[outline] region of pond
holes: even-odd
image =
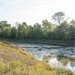
[[[20,43],[16,43],[17,45],[21,47],[28,52],[30,52],[37,60],[44,61],[51,65],[52,67],[56,67],[63,68],[67,69],[73,72],[75,72],[75,47],[71,47],[57,46],[50,45],[40,44],[28,44]]]

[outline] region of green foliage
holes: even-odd
[[[16,38],[17,30],[15,27],[12,27],[11,30],[11,38]]]
[[[43,19],[42,24],[36,23],[32,26],[33,25],[27,25],[27,23],[25,22],[21,23],[23,24],[18,23],[17,22],[15,27],[11,27],[11,25],[6,22],[8,21],[1,21],[0,24],[0,38],[5,38],[20,39],[42,39],[57,40],[75,40],[75,20],[72,20],[69,24],[66,19],[65,21],[64,19],[65,13],[61,12],[56,12],[52,17],[55,21],[59,23],[59,25],[54,24],[48,21],[49,20],[44,20]]]
[[[46,65],[44,65],[41,63],[40,62],[35,65],[31,66],[27,65],[27,66],[21,62],[19,61],[12,61],[8,63],[6,63],[0,62],[0,75],[73,75],[73,73],[69,71],[62,69],[55,69],[50,67]]]
[[[53,21],[54,20],[59,24],[63,21],[65,14],[64,12],[56,12],[52,17]]]
[[[9,71],[9,64],[6,64],[2,62],[0,62],[0,75],[4,74]]]
[[[1,36],[0,37],[3,38],[4,37],[5,38],[9,38],[11,33],[11,25],[6,23],[8,22],[6,21],[1,21],[0,24],[0,34]]]
[[[73,75],[73,73],[69,71],[62,69],[57,69],[57,75]]]

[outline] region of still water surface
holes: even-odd
[[[56,67],[63,68],[67,69],[73,72],[75,72],[75,47],[70,47],[56,46],[51,45],[37,44],[26,44],[22,43],[24,44],[20,43],[16,43],[17,45],[21,47],[28,52],[30,52],[37,60],[49,62],[47,63],[50,64],[52,67]]]

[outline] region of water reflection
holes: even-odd
[[[50,45],[36,44],[16,44],[18,45],[24,49],[25,50],[31,53],[32,53],[33,56],[38,60],[43,61],[41,60],[48,62],[48,64],[49,64],[54,67],[64,68],[69,70],[75,72],[75,47],[69,47],[55,46]]]

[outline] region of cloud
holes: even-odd
[[[74,9],[75,5],[73,0],[68,0],[70,1],[64,0],[0,0],[0,18],[4,18],[5,19],[6,18],[9,22],[9,20],[14,21],[15,21],[19,20],[20,22],[25,20],[30,23],[32,23],[32,19],[34,22],[38,21],[38,22],[44,19],[50,19],[50,15],[51,16],[56,12],[60,11],[65,12],[67,16],[75,18],[74,16],[75,12]]]
[[[45,3],[45,4],[49,2],[49,0],[36,0],[36,3]]]
[[[3,11],[3,9],[4,8],[0,7],[0,11]]]
[[[7,3],[11,6],[17,5],[16,4],[16,2],[15,1],[11,1],[11,0]]]

